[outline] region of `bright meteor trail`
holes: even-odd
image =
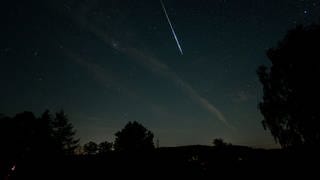
[[[167,20],[169,24],[173,35],[178,47],[181,54],[182,56],[183,54],[183,52],[178,39],[175,32],[171,22],[167,13],[166,9],[162,0],[160,0],[163,10],[166,16]]]

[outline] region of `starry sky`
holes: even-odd
[[[230,143],[255,147],[277,147],[269,132],[264,130],[261,124],[262,117],[257,107],[263,93],[256,72],[257,67],[262,64],[270,65],[264,52],[282,39],[287,30],[299,24],[308,24],[319,21],[320,13],[320,1],[314,0],[163,0],[169,17],[185,54],[181,55],[159,0],[47,0],[11,1],[7,0],[1,3],[0,56],[0,112],[9,115],[26,110],[39,115],[46,109],[53,111],[64,109],[77,130],[77,135],[83,143],[90,141],[100,142],[104,140],[113,141],[115,132],[121,129],[129,121],[137,121],[153,131],[161,146],[175,146],[193,144],[210,144],[214,138],[221,138]]]

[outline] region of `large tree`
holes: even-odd
[[[289,31],[283,40],[279,43],[277,47],[268,50],[267,55],[271,62],[271,68],[263,66],[259,67],[258,74],[263,87],[263,99],[259,106],[260,110],[264,117],[262,122],[265,129],[269,129],[277,142],[283,147],[287,147],[301,145],[315,146],[320,144],[320,112],[319,108],[320,96],[320,26],[316,25],[305,27],[299,26],[294,29]]]
[[[153,140],[154,136],[152,132],[147,129],[142,125],[140,123],[133,121],[135,122],[130,122],[127,124],[125,126],[122,130],[117,132],[115,135],[116,137],[114,145],[114,149],[118,151],[142,151],[154,149],[154,145]]]
[[[56,145],[56,148],[62,153],[68,155],[73,154],[75,150],[79,145],[79,140],[74,137],[76,132],[73,127],[72,123],[70,123],[68,118],[66,114],[65,114],[63,110],[60,110],[62,111],[56,113],[54,118],[51,123],[52,133],[52,135]]]

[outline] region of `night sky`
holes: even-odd
[[[137,121],[153,131],[161,146],[173,146],[193,144],[211,144],[213,138],[222,138],[226,141],[235,144],[257,147],[277,147],[269,132],[264,130],[261,124],[262,117],[257,107],[262,95],[261,87],[256,74],[257,67],[262,64],[269,65],[265,52],[268,48],[276,46],[278,41],[282,39],[287,30],[299,24],[308,24],[319,21],[320,13],[320,1],[316,0],[167,0],[163,1],[184,54],[181,55],[159,0],[46,0],[12,1],[7,0],[1,3],[0,56],[0,113],[10,115],[27,110],[34,112],[38,117],[46,108],[53,112],[64,109],[77,130],[77,136],[81,138],[81,142],[109,140],[113,141],[115,132],[121,129],[129,121]]]

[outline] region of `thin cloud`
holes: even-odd
[[[127,46],[123,45],[107,32],[88,22],[86,18],[86,13],[79,13],[72,18],[80,25],[86,28],[94,34],[99,38],[107,45],[116,50],[130,57],[146,69],[157,75],[172,81],[186,93],[190,99],[201,106],[209,112],[217,117],[219,121],[223,123],[226,126],[231,129],[235,129],[227,120],[221,111],[206,99],[199,94],[190,84],[182,80],[175,72],[171,71],[167,65],[151,55],[136,48],[128,45]],[[86,9],[87,10],[81,12],[87,12],[90,10]]]

